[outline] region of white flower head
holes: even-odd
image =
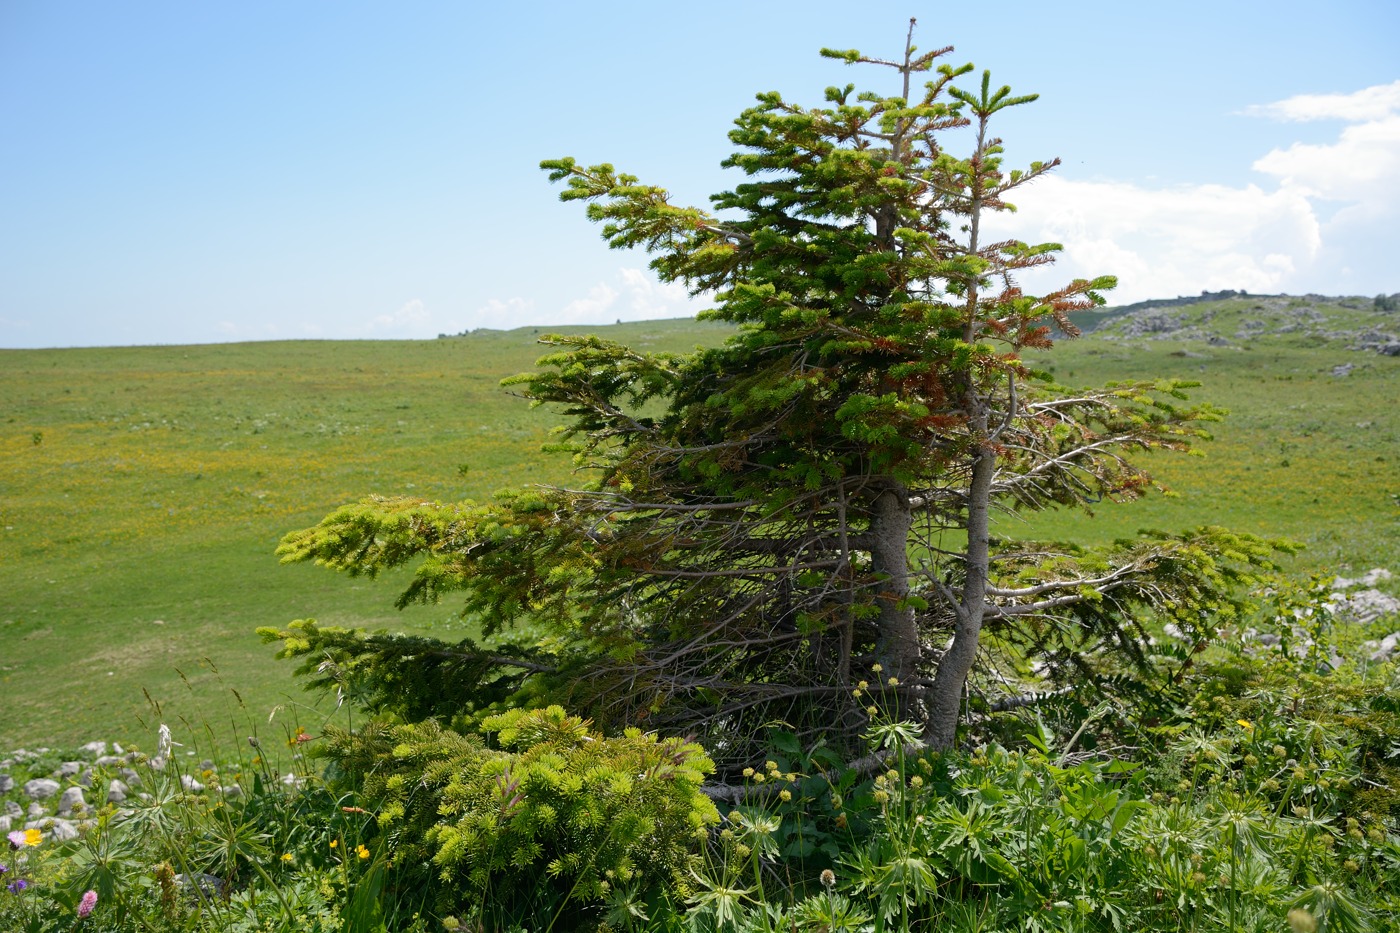
[[[173,742],[172,734],[170,729],[166,724],[162,723],[159,727],[158,734],[158,744],[157,755],[162,758],[168,758],[173,747],[182,744]]]

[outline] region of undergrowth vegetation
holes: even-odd
[[[1238,930],[1395,931],[1400,925],[1400,674],[1394,661],[1372,662],[1358,646],[1379,627],[1334,625],[1317,605],[1308,632],[1295,628],[1298,595],[1273,592],[1252,623],[1287,628],[1295,643],[1262,647],[1228,631],[1210,645],[1163,653],[1141,686],[1156,702],[1127,704],[1084,692],[969,720],[965,747],[942,755],[920,748],[916,729],[889,716],[878,700],[881,671],[870,671],[855,700],[872,704],[869,756],[851,763],[774,725],[768,758],[745,770],[742,787],[706,787],[710,759],[695,744],[635,730],[605,737],[558,707],[487,717],[478,736],[432,724],[345,719],[287,734],[289,771],[281,774],[256,735],[239,758],[214,765],[162,736],[150,756],[127,749],[141,796],[89,810],[80,836],[62,842],[44,819],[11,831],[0,895],[0,928],[7,930],[295,931],[460,930],[809,931]],[[63,756],[49,753],[13,763],[15,780],[51,773]]]

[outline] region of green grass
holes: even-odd
[[[292,718],[309,699],[252,633],[255,627],[313,616],[322,622],[452,634],[463,627],[449,605],[394,611],[395,580],[348,579],[313,567],[279,565],[272,552],[283,533],[312,524],[336,506],[370,493],[419,495],[429,499],[481,498],[502,487],[568,479],[568,459],[539,453],[552,417],[503,391],[500,378],[528,369],[542,352],[531,328],[420,342],[305,342],[0,352],[0,664],[0,747],[150,737],[148,691],[170,722],[262,717],[280,703]],[[1065,385],[1172,376],[1202,380],[1196,398],[1233,409],[1204,458],[1163,457],[1153,466],[1178,495],[1120,507],[1105,503],[1095,518],[1074,514],[1003,521],[1002,532],[1095,541],[1127,535],[1141,527],[1180,529],[1207,523],[1298,539],[1309,546],[1295,566],[1325,572],[1399,565],[1400,430],[1391,400],[1400,397],[1400,359],[1348,351],[1343,342],[1291,332],[1257,338],[1245,349],[1169,340],[1066,340],[1044,362]],[[670,320],[592,329],[641,348],[679,350],[723,339],[723,327]],[[1236,320],[1259,315],[1243,300],[1168,310],[1195,317],[1214,310],[1211,325],[1235,332]],[[1364,308],[1323,308],[1340,329],[1376,323]],[[1333,377],[1333,365],[1355,363],[1350,377]]]

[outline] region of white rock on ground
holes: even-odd
[[[1388,615],[1400,613],[1400,600],[1376,589],[1368,589],[1343,595],[1339,594],[1334,595],[1327,604],[1330,611],[1343,620],[1359,624],[1368,624]]]
[[[122,781],[118,779],[112,779],[109,783],[109,787],[106,799],[108,803],[120,803],[125,801],[130,788]]]
[[[1352,579],[1338,576],[1331,585],[1334,590],[1348,589],[1354,586],[1374,587],[1379,583],[1392,577],[1392,573],[1388,569],[1382,568],[1373,568],[1358,578]]]
[[[87,806],[82,787],[74,786],[64,790],[60,798],[58,809],[58,816],[67,817],[77,811],[85,810]]]
[[[1365,647],[1373,650],[1368,659],[1374,662],[1383,662],[1390,659],[1400,647],[1400,631],[1397,631],[1378,641],[1366,642]]]
[[[94,741],[81,746],[79,750],[95,758],[105,755],[108,747],[106,742],[100,741]]]
[[[14,788],[14,782],[12,777],[7,774],[0,774],[0,794],[7,793]]]
[[[79,761],[68,761],[62,763],[59,768],[57,773],[60,778],[74,777],[79,774],[83,767],[83,763]]]
[[[25,793],[32,800],[41,800],[50,798],[57,794],[61,788],[59,782],[48,778],[37,778],[27,782],[24,786]]]

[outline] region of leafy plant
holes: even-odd
[[[617,909],[616,891],[632,891],[631,901],[664,887],[683,886],[709,827],[719,819],[713,804],[698,789],[713,766],[698,745],[630,730],[618,737],[604,737],[557,706],[533,711],[517,710],[487,719],[482,726],[496,736],[497,749],[429,722],[413,724],[369,723],[356,732],[330,732],[323,753],[334,763],[337,785],[355,791],[360,806],[374,813],[382,842],[401,871],[434,888],[439,912],[476,915],[492,926],[533,919],[571,929],[605,903]]]

